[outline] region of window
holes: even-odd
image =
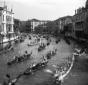
[[[11,22],[12,21],[11,16],[6,16],[6,20],[7,22]]]
[[[9,24],[6,25],[7,32],[11,32],[11,25]]]

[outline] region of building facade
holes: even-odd
[[[84,29],[84,23],[86,16],[86,11],[81,8],[82,9],[78,9],[76,13],[73,17],[74,24],[75,26],[74,30],[77,31],[83,31]]]
[[[77,8],[79,9],[75,10],[75,15],[73,16],[73,20],[74,32],[74,36],[80,38],[80,37],[84,37],[85,34],[87,29],[86,28],[86,24],[85,26],[86,19],[88,15],[88,0],[86,2],[86,3],[85,7]]]
[[[61,30],[64,30],[64,28],[67,24],[68,25],[72,23],[72,16],[64,16],[66,17],[62,17],[57,20],[58,24],[58,28]]]
[[[11,8],[11,10],[8,10],[7,6],[5,5],[1,7],[0,8],[0,34],[3,35],[3,42],[5,42],[9,40],[12,40],[14,37],[14,27],[13,29],[14,21],[13,14],[14,14]]]
[[[64,16],[66,17],[62,17],[57,20],[56,21],[58,25],[59,32],[65,34],[67,36],[72,36],[73,28],[73,23],[72,16]]]

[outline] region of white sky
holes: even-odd
[[[85,6],[85,4],[86,0],[5,0],[10,7],[12,7],[15,14],[14,13],[14,17],[19,19],[24,20],[35,18],[42,20],[54,20],[60,18],[58,17],[62,17],[68,15],[73,15],[75,13],[75,9],[79,8],[80,7]]]

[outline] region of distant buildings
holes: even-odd
[[[66,17],[62,17],[55,21],[59,22],[58,23],[58,26],[60,30],[64,30],[64,27],[67,25],[72,23],[72,16],[64,16]]]
[[[72,35],[73,27],[73,23],[72,16],[64,16],[66,17],[62,17],[56,20],[55,23],[56,21],[58,26],[59,32],[63,33],[62,32],[67,35]]]
[[[85,22],[86,16],[86,12],[84,8],[80,8],[75,11],[75,15],[73,17],[74,29],[75,35],[78,36],[78,34],[83,32],[85,27]]]
[[[35,30],[35,26],[36,27],[40,25],[43,25],[41,26],[45,25],[48,21],[36,20],[38,19],[34,19],[30,20],[31,22],[31,28],[33,32]]]
[[[11,8],[11,10],[8,9],[7,5],[4,4],[4,5],[0,7],[0,34],[3,35],[3,42],[7,42],[7,41],[15,39],[14,38],[14,27],[13,29],[14,21],[13,14],[14,14]]]
[[[88,0],[87,0],[85,6],[86,9],[88,9]]]
[[[58,28],[60,31],[64,31],[66,35],[67,32],[67,34],[70,33],[72,37],[73,36],[75,38],[82,38],[86,37],[86,33],[88,36],[88,28],[86,26],[87,23],[88,22],[87,17],[88,19],[88,0],[86,2],[86,3],[85,7],[79,8],[76,10],[75,9],[75,14],[72,16],[68,16],[62,17],[56,20],[56,21],[58,24]],[[86,19],[87,21],[86,23]]]

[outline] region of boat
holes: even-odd
[[[26,54],[25,56],[25,54],[21,56],[17,57],[19,56],[14,56],[14,58],[10,61],[7,62],[7,66],[8,64],[9,66],[13,64],[20,63],[26,60],[28,60],[28,57],[29,59],[32,53],[28,54]]]
[[[51,57],[56,55],[56,53],[57,49],[56,49],[52,51],[49,51],[46,56],[48,58],[46,59],[51,59]]]
[[[24,71],[24,75],[28,75],[32,74],[37,71],[43,69],[45,67],[46,67],[48,62],[47,61],[45,62],[41,62],[37,64],[34,64],[30,67],[25,70],[27,71]]]
[[[46,46],[43,44],[44,45],[40,45],[38,49],[38,52],[42,51]]]
[[[72,61],[64,65],[67,65],[65,66],[61,66],[59,71],[59,69],[57,70],[56,71],[54,75],[55,79],[56,79],[55,82],[58,83],[62,83],[64,79],[70,72],[73,66],[74,62],[74,56],[73,54]]]

